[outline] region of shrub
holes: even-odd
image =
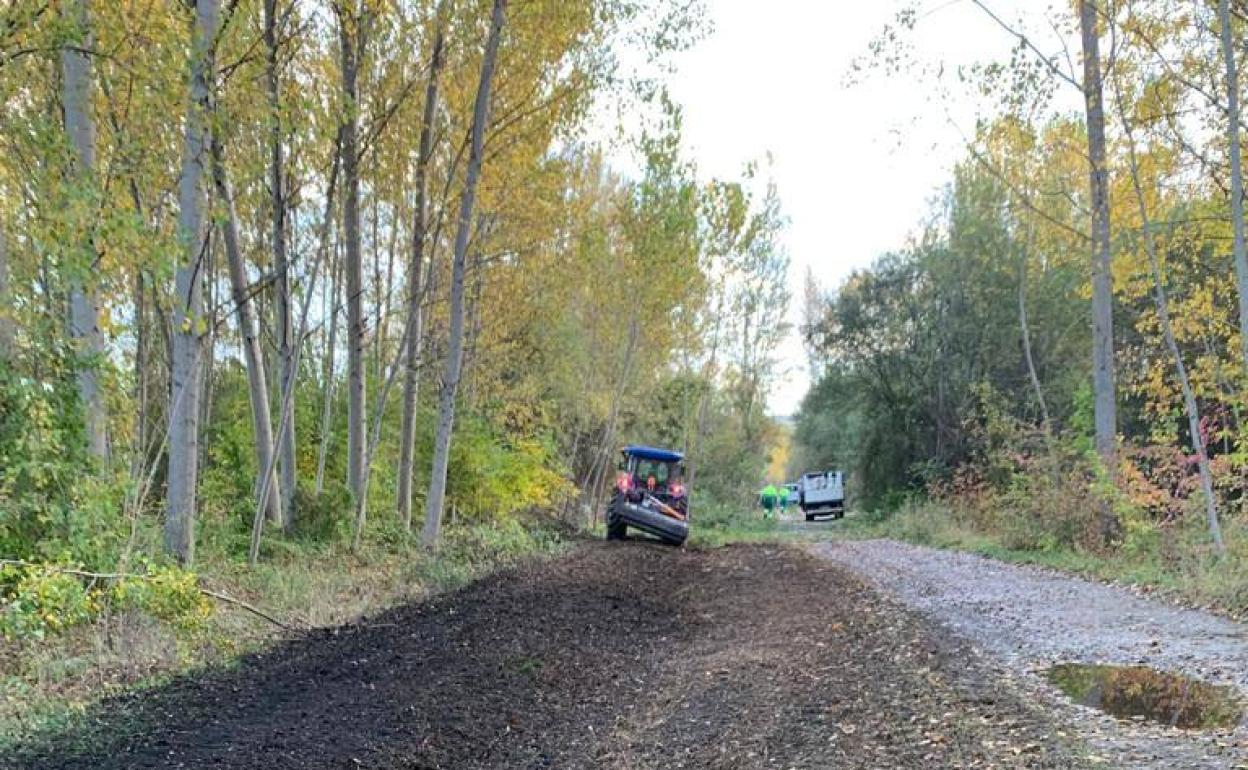
[[[129,529],[120,512],[124,486],[118,477],[97,469],[83,448],[81,412],[73,379],[54,374],[62,370],[55,355],[49,354],[49,360],[39,363],[54,375],[40,381],[20,375],[9,363],[0,360],[0,512],[0,556],[42,560],[69,558],[94,565],[107,564],[116,554]]]
[[[99,591],[88,591],[81,580],[52,565],[34,565],[29,567],[9,565],[0,570],[0,585],[4,586],[2,597],[4,608],[0,616],[0,634],[7,640],[26,638],[42,639],[48,635],[85,622],[93,618],[100,608]]]
[[[10,641],[33,639],[37,640],[95,620],[101,613],[109,609],[138,610],[183,630],[198,628],[211,614],[213,606],[199,589],[196,574],[171,566],[154,567],[144,572],[121,576],[92,573],[75,564],[41,563],[9,563],[0,570],[0,636]]]
[[[353,510],[351,493],[342,482],[329,482],[319,495],[303,487],[298,487],[295,494],[293,516],[293,533],[297,538],[317,542],[327,542],[348,535],[352,521]]]

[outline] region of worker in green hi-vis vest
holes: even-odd
[[[767,519],[773,518],[774,514],[774,510],[778,500],[779,493],[775,486],[770,483],[760,491],[760,500],[764,513],[764,518]]]

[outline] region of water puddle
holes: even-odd
[[[1231,688],[1213,685],[1202,681],[1141,666],[1117,666],[1068,663],[1057,665],[1047,670],[1046,677],[1078,704],[1098,708],[1116,717],[1124,719],[1142,719],[1169,726],[1190,729],[1235,727],[1243,716],[1242,708]]]

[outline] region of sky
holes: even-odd
[[[673,59],[674,71],[665,79],[671,94],[682,109],[685,150],[703,176],[737,177],[748,161],[771,158],[770,174],[777,186],[789,224],[782,238],[792,262],[790,320],[794,328],[782,347],[782,372],[773,386],[768,408],[775,416],[794,413],[810,383],[798,332],[804,276],[809,266],[824,288],[835,288],[853,269],[868,266],[878,255],[901,247],[920,228],[936,194],[947,183],[983,106],[966,94],[936,96],[931,84],[913,76],[869,74],[853,83],[847,76],[855,59],[867,56],[868,47],[903,4],[897,0],[845,3],[816,0],[705,0],[714,27],[708,37]],[[960,63],[1006,59],[1015,40],[969,0],[927,0],[910,38],[919,61],[944,62],[949,70]],[[1043,0],[984,0],[1004,20],[1048,32],[1054,48],[1062,46],[1045,24]]]

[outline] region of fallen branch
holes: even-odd
[[[236,606],[249,612],[285,630],[297,630],[297,628],[270,615],[255,606],[236,598],[198,586],[201,593],[222,602]]]

